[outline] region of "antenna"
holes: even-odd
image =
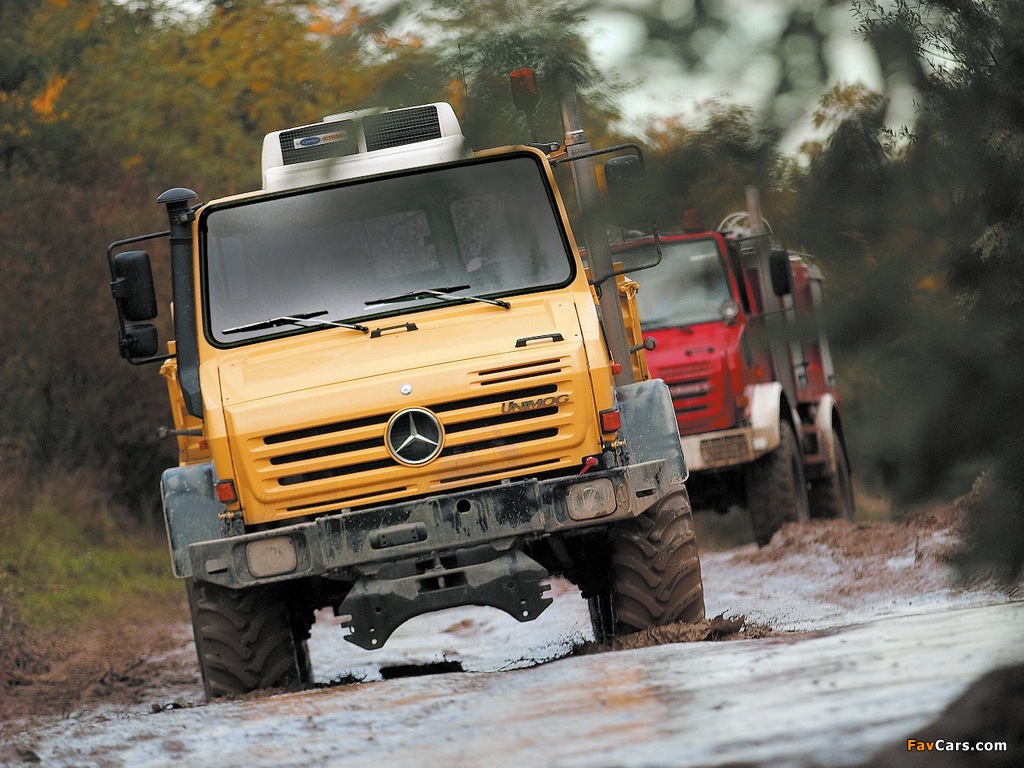
[[[468,83],[465,72],[464,59],[462,53],[461,42],[458,45],[458,53],[461,76],[463,81],[465,100],[465,119],[468,130],[470,123],[470,103],[468,87]]]

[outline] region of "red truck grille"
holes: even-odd
[[[676,413],[681,416],[692,414],[699,414],[709,409],[708,395],[712,392],[713,386],[709,377],[712,372],[712,366],[703,362],[671,367],[661,372],[662,376],[667,383],[673,400]]]

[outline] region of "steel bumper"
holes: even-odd
[[[352,580],[376,574],[385,564],[488,545],[496,554],[511,549],[515,542],[636,517],[668,493],[675,482],[663,461],[647,461],[622,468],[551,480],[527,480],[398,504],[322,516],[311,521],[260,532],[192,543],[186,548],[193,578],[233,588],[315,576]],[[573,486],[606,478],[614,488],[615,506],[609,513],[590,519],[575,519],[570,515],[568,493]]]

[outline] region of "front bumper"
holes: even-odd
[[[682,436],[680,440],[686,464],[690,472],[721,469],[747,464],[754,461],[774,449],[779,444],[778,429],[750,427],[743,427],[733,429]]]
[[[192,578],[232,588],[317,576],[353,581],[376,574],[385,564],[487,545],[497,552],[507,551],[520,541],[611,523],[639,515],[672,490],[675,480],[664,461],[658,460],[567,478],[510,482],[497,486],[368,509],[322,516],[311,521],[260,532],[191,543],[186,551]],[[613,488],[614,504],[609,511],[591,519],[576,519],[570,514],[569,493],[574,486],[606,479]]]

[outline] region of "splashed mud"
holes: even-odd
[[[346,642],[334,616],[319,615],[310,641],[317,686],[305,692],[257,695],[204,704],[184,605],[157,607],[131,626],[99,627],[57,644],[42,666],[24,672],[21,683],[0,689],[0,764],[71,766],[204,765],[249,766],[414,764],[428,753],[434,763],[454,766],[677,766],[739,763],[754,765],[853,765],[935,719],[976,678],[997,667],[1024,662],[1019,639],[1024,629],[1024,594],[984,581],[960,584],[950,561],[962,530],[954,510],[910,521],[875,523],[815,522],[786,526],[765,549],[743,546],[702,556],[709,620],[698,625],[665,627],[595,645],[585,601],[563,580],[552,582],[555,604],[536,621],[522,624],[491,608],[466,608],[418,617],[399,629],[384,649],[367,652]]]

